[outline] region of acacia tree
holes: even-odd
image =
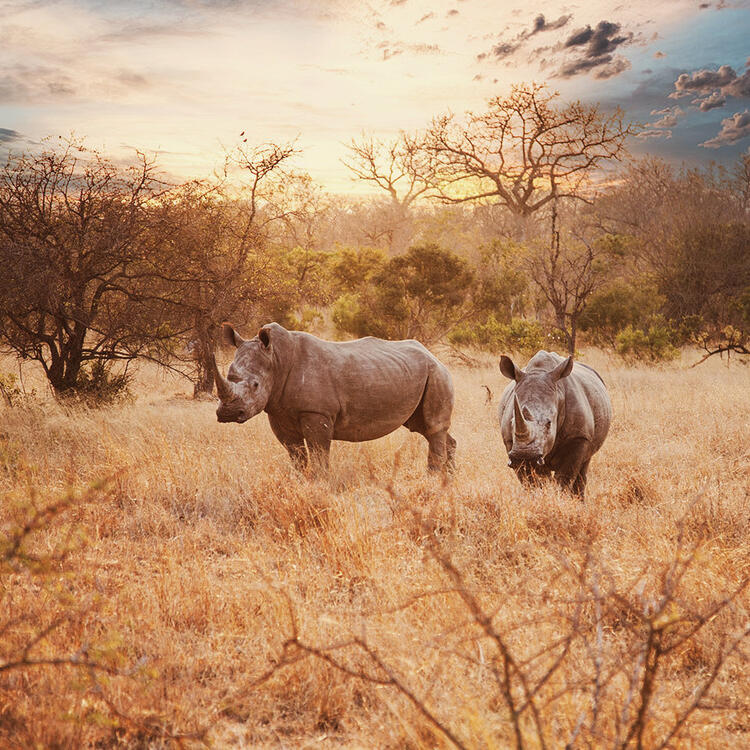
[[[104,366],[114,360],[129,360],[148,353],[176,332],[169,326],[167,305],[152,290],[153,277],[146,262],[158,241],[151,219],[151,205],[167,189],[156,173],[154,162],[140,153],[136,164],[124,169],[77,142],[70,141],[38,153],[10,157],[0,172],[0,261],[4,270],[0,277],[0,341],[6,350],[39,362],[55,392],[61,394],[81,386],[82,367],[89,362]]]
[[[585,199],[585,191],[595,170],[607,162],[623,158],[627,136],[635,132],[634,126],[624,121],[624,113],[619,108],[609,115],[601,112],[598,106],[587,105],[578,101],[563,105],[556,102],[559,95],[538,84],[514,86],[509,96],[490,99],[485,113],[469,113],[465,123],[458,122],[452,113],[435,118],[426,136],[424,148],[434,157],[435,174],[434,181],[443,201],[453,203],[482,200],[502,204],[517,216],[530,216],[550,203],[566,198]]]
[[[426,196],[433,186],[435,171],[434,158],[418,137],[403,132],[391,142],[364,136],[358,140],[354,138],[348,146],[349,156],[341,161],[358,179],[376,186],[388,195],[387,207],[381,206],[372,219],[376,227],[369,230],[370,240],[386,239],[390,251],[402,251],[409,242],[409,225],[413,204],[421,197]]]

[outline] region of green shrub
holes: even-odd
[[[518,352],[524,354],[531,354],[550,345],[550,336],[538,321],[521,318],[514,318],[508,323],[500,323],[494,315],[490,315],[485,322],[476,324],[464,324],[456,328],[448,337],[450,342],[456,345],[472,346],[478,349],[496,354],[507,352]]]
[[[645,330],[649,320],[657,314],[666,299],[658,293],[655,283],[647,279],[637,279],[629,282],[617,281],[592,296],[579,318],[579,329],[587,334],[587,338],[596,345],[616,348],[616,341],[618,334],[628,327]]]
[[[647,327],[635,328],[630,324],[617,334],[615,341],[615,349],[622,358],[629,362],[648,361],[653,363],[674,360],[679,354],[679,349],[674,345],[678,334],[673,327],[661,316],[655,316]]]

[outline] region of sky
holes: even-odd
[[[490,97],[507,95],[514,84],[535,81],[559,92],[563,101],[577,99],[609,109],[619,106],[645,129],[630,145],[635,154],[651,153],[688,165],[716,162],[729,165],[750,150],[750,0],[643,0],[566,3],[539,1],[531,5],[487,0],[61,0],[0,0],[0,149],[16,151],[38,148],[44,137],[73,134],[116,158],[128,158],[136,148],[157,154],[160,166],[179,178],[208,176],[243,134],[249,143],[296,141],[301,152],[296,163],[329,191],[347,193],[358,189],[342,161],[351,138],[366,134],[385,139],[427,126],[433,117],[445,112],[481,111]]]

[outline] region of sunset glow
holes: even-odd
[[[385,2],[347,3],[340,0],[289,0],[124,2],[6,0],[0,4],[0,147],[25,150],[45,137],[74,133],[119,158],[136,148],[157,152],[161,166],[181,177],[207,175],[221,160],[224,148],[233,146],[242,130],[250,142],[296,140],[302,153],[297,163],[330,191],[351,192],[356,186],[341,161],[346,143],[364,131],[382,137],[423,127],[438,113],[480,108],[488,97],[506,94],[513,83],[544,81],[567,97],[624,108],[630,117],[649,126],[630,150],[654,152],[682,162],[731,162],[750,145],[750,69],[745,67],[750,51],[750,13],[747,1],[700,4],[683,0],[655,3],[589,2],[574,6],[546,1],[528,8],[469,0],[389,0]],[[717,71],[728,65],[735,78],[700,87],[700,73]],[[681,74],[688,86],[674,87]]]

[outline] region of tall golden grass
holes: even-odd
[[[749,580],[750,570],[750,367],[709,362],[699,367],[627,368],[594,352],[583,359],[600,369],[613,397],[614,419],[609,438],[591,465],[585,503],[547,485],[527,492],[508,469],[494,411],[504,382],[494,363],[475,370],[453,367],[457,393],[453,432],[458,442],[457,471],[450,479],[427,475],[425,440],[402,430],[371,444],[334,443],[329,476],[297,474],[262,415],[241,426],[217,424],[212,403],[190,401],[187,387],[152,370],[141,370],[133,402],[101,409],[61,405],[44,396],[1,408],[0,440],[2,611],[0,615],[0,747],[218,746],[489,747],[738,747],[750,744]],[[487,404],[484,384],[492,389],[495,403]]]

